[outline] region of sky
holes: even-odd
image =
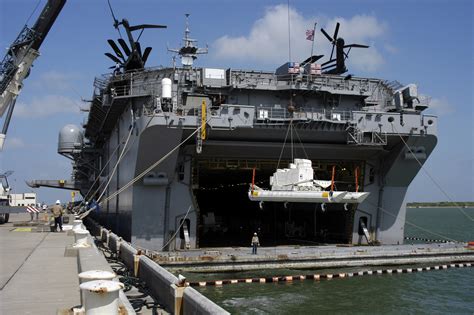
[[[305,30],[312,29],[315,21],[331,35],[338,20],[341,24],[339,34],[348,42],[371,45],[369,49],[352,50],[347,67],[351,74],[399,81],[404,84],[417,83],[421,94],[431,97],[431,107],[423,113],[439,116],[438,145],[424,166],[426,170],[452,199],[462,201],[474,200],[474,121],[473,106],[474,76],[473,3],[467,0],[398,1],[358,0],[337,1],[289,0],[291,60],[298,61],[305,59],[311,53],[311,42],[305,39]],[[85,122],[86,114],[80,110],[89,106],[85,101],[92,96],[94,77],[108,72],[113,63],[103,53],[112,51],[105,40],[119,38],[106,0],[68,0],[40,49],[41,56],[36,60],[17,102],[4,149],[0,154],[0,171],[14,170],[9,181],[15,193],[32,191],[24,184],[27,179],[69,179],[71,172],[71,161],[57,154],[57,135],[63,126],[71,123],[79,126]],[[148,66],[171,66],[172,54],[166,52],[167,47],[180,47],[184,26],[184,13],[190,13],[191,34],[202,47],[208,44],[210,54],[201,56],[195,65],[219,68],[256,69],[272,71],[289,59],[288,38],[288,1],[172,0],[109,0],[118,19],[127,18],[131,24],[155,23],[168,25],[168,29],[146,30],[141,39],[142,47],[152,46],[153,50],[147,62]],[[11,44],[25,23],[31,27],[47,0],[0,0],[0,47],[6,48]],[[410,186],[407,201],[442,201],[448,199],[421,170]],[[58,199],[65,201],[70,199],[70,192],[46,188],[36,189],[39,201],[51,203]],[[330,43],[317,31],[314,49],[315,53],[329,55]],[[39,2],[38,10],[32,13]]]

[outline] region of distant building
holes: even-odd
[[[10,194],[9,197],[9,202],[10,206],[23,206],[36,205],[37,201],[36,200],[36,193],[24,193],[20,194]]]

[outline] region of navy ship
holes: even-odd
[[[169,67],[145,67],[151,48],[142,49],[136,32],[165,26],[145,24],[132,25],[126,20],[116,21],[115,27],[124,29],[128,40],[108,41],[113,53],[105,53],[114,63],[114,72],[96,77],[88,118],[82,127],[68,125],[60,132],[58,152],[74,161],[72,180],[56,184],[45,181],[33,181],[32,186],[57,186],[79,190],[86,201],[96,204],[91,213],[98,221],[138,247],[154,250],[169,250],[248,245],[249,237],[256,231],[266,245],[302,244],[356,244],[360,243],[403,244],[406,209],[405,196],[408,187],[437,143],[437,117],[423,114],[430,101],[419,94],[415,84],[404,85],[394,81],[348,75],[345,61],[351,49],[364,49],[369,47],[361,44],[346,44],[339,34],[339,22],[332,36],[321,30],[332,46],[331,56],[324,62],[319,63],[323,56],[316,54],[301,62],[288,61],[275,71],[248,70],[194,67],[194,62],[199,54],[207,54],[207,48],[199,48],[196,40],[192,39],[187,21],[181,48],[171,49],[180,59],[182,65]],[[249,191],[270,189],[270,176],[287,167],[295,169],[294,161],[311,168],[308,177],[320,186],[321,198],[306,202],[266,199],[263,203],[253,199]],[[365,193],[363,200],[351,202],[331,202],[330,195],[335,192]]]

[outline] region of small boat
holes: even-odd
[[[334,191],[331,187],[334,187],[334,181],[318,180],[313,180],[313,170],[311,161],[306,159],[295,159],[294,163],[290,163],[289,168],[279,169],[270,177],[271,190],[266,190],[252,184],[251,188],[248,193],[249,199],[253,201],[268,202],[283,202],[306,203],[361,203],[368,197],[369,193],[365,192]],[[327,190],[330,186],[332,190]]]

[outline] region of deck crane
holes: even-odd
[[[2,129],[0,135],[0,153],[2,150],[6,135],[13,112],[16,100],[20,92],[23,85],[23,80],[28,76],[34,60],[39,56],[39,49],[67,0],[48,0],[35,23],[31,28],[25,25],[15,40],[8,49],[6,54],[0,64],[0,118],[6,114]]]
[[[22,88],[24,79],[28,76],[34,60],[40,55],[39,49],[67,0],[48,0],[32,28],[24,26],[17,37],[8,49],[6,54],[0,64],[0,119],[5,115],[2,128],[0,132],[0,153],[2,150],[17,98]],[[9,213],[24,211],[24,207],[9,207],[9,189],[6,178],[9,175],[3,174],[0,178],[5,180],[0,183],[0,224],[8,221]]]

